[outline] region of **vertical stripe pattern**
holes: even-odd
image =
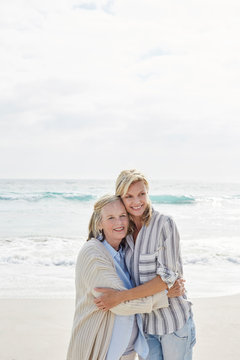
[[[172,218],[153,211],[152,217],[149,225],[141,228],[134,245],[133,239],[131,235],[127,235],[126,262],[128,269],[135,284],[137,286],[154,278],[157,274],[161,276],[162,280],[167,283],[169,288],[174,284],[175,280],[183,276],[183,272],[181,255],[179,234],[175,223]],[[144,332],[151,334],[162,335],[174,332],[184,326],[191,313],[191,304],[185,295],[177,298],[169,298],[169,307],[155,310],[148,314],[143,314]]]
[[[92,239],[83,245],[79,253],[76,265],[75,281],[76,289],[76,296],[75,311],[71,336],[67,356],[67,360],[105,360],[108,349],[111,339],[115,315],[122,315],[126,316],[139,313],[151,312],[154,309],[168,305],[165,293],[159,293],[149,297],[124,302],[110,309],[110,311],[105,312],[97,308],[94,302],[94,297],[101,295],[95,291],[95,287],[102,287],[113,288],[121,291],[126,289],[122,281],[117,274],[114,262],[108,251],[100,241],[95,239]],[[129,340],[127,339],[126,348]]]

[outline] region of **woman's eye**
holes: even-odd
[[[122,214],[121,217],[126,217],[126,214]]]
[[[124,197],[127,199],[132,198],[130,197],[132,196],[128,195]]]

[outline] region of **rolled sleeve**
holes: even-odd
[[[180,255],[180,239],[178,231],[175,222],[169,217],[163,226],[162,233],[162,238],[163,244],[162,248],[158,251],[157,262],[157,273],[161,278],[168,286],[168,288],[171,288],[175,282],[181,275],[178,271],[179,267]]]

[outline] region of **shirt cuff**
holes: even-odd
[[[164,291],[157,293],[154,295],[153,296],[153,310],[155,309],[164,308],[169,306],[168,297],[165,289]]]
[[[169,289],[173,286],[175,282],[179,277],[178,273],[176,272],[177,273],[170,271],[172,272],[165,272],[162,268],[158,268],[156,273],[161,277],[162,281],[166,283]]]

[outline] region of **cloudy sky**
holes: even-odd
[[[239,157],[240,153],[240,3],[236,0],[172,0],[168,1],[156,0],[1,0],[0,11],[0,178],[114,178],[121,169],[136,167],[153,178],[217,181],[240,181]]]

